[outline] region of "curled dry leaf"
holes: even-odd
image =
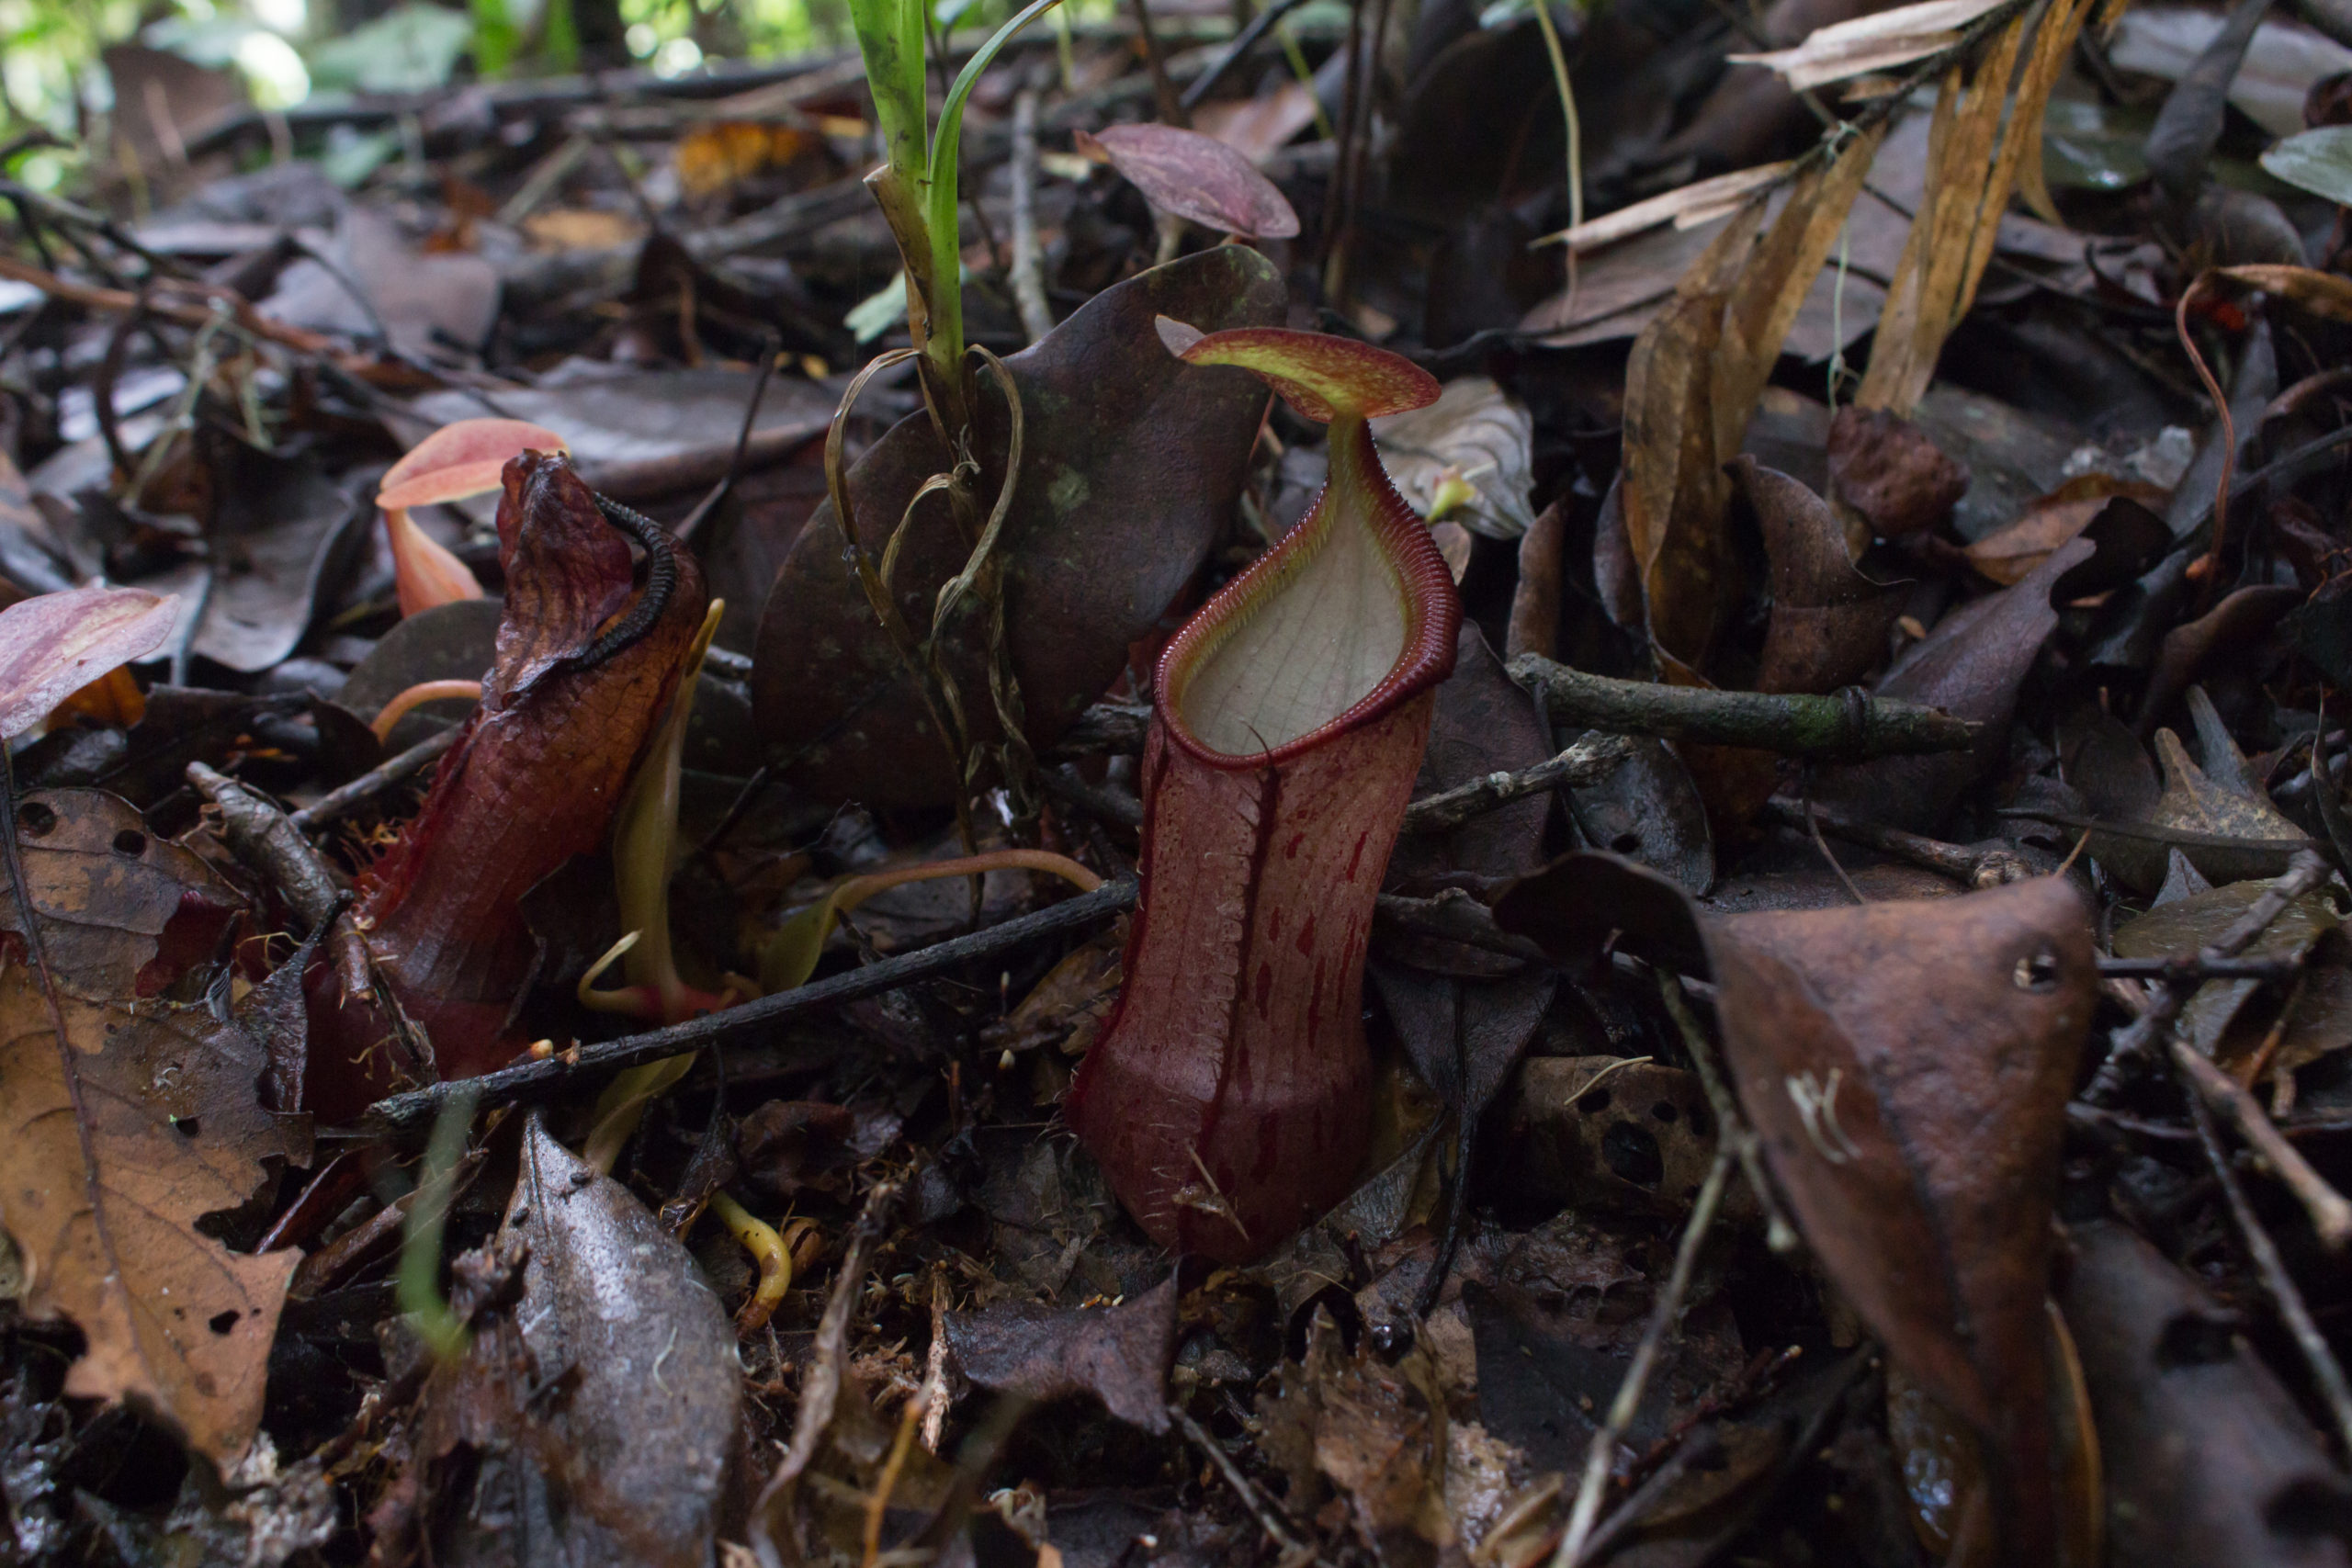
[[[1108,1309],[1059,1310],[1015,1302],[945,1315],[944,1325],[949,1351],[966,1376],[980,1386],[1042,1402],[1079,1393],[1091,1394],[1116,1418],[1152,1433],[1169,1430],[1165,1381],[1175,1341],[1177,1290],[1173,1276],[1148,1292]]]
[[[1841,406],[1832,419],[1827,446],[1831,494],[1861,516],[1877,536],[1894,537],[1934,528],[1947,521],[1970,486],[1968,468],[1941,451],[1926,433],[1909,420],[1888,411],[1849,405]]]
[[[0,740],[12,740],[30,730],[72,694],[122,665],[156,652],[172,632],[179,612],[175,603],[140,589],[112,589],[92,586],[23,599],[0,611]]]
[[[1798,481],[1742,456],[1729,465],[1736,483],[1745,494],[1763,534],[1770,568],[1772,604],[1756,689],[1767,693],[1826,693],[1860,679],[1885,656],[1889,636],[1909,585],[1878,583],[1856,569],[1848,552],[1845,533],[1827,503]]]
[[[1248,247],[1222,246],[1142,274],[1103,292],[1031,348],[1005,361],[1023,401],[1025,461],[1000,540],[1007,635],[1032,745],[1042,751],[1114,680],[1129,653],[1192,580],[1229,513],[1265,404],[1264,387],[1238,372],[1179,364],[1156,341],[1152,322],[1162,313],[1210,329],[1279,321],[1284,295],[1276,268]],[[813,795],[880,806],[944,804],[959,787],[904,668],[842,557],[842,538],[829,500],[812,515],[776,581],[760,625],[752,682],[756,718],[784,779]],[[909,626],[930,627],[938,589],[964,568],[971,549],[940,497],[908,511],[922,483],[951,466],[926,412],[901,421],[852,466],[846,480],[859,541],[877,559],[905,523],[891,584]],[[941,658],[964,693],[988,692],[986,616],[951,626]],[[1008,432],[1003,403],[990,389],[978,401],[979,493],[991,499],[1003,479]],[[992,705],[967,702],[976,745],[996,739]]]
[[[1837,1284],[1911,1377],[1971,1425],[1991,1462],[2007,1561],[2046,1562],[2058,1527],[2042,1309],[2064,1116],[2098,987],[2087,915],[2071,885],[2050,877],[1948,898],[1811,911],[1751,913],[1705,920],[1670,883],[1611,856],[1575,855],[1510,890],[1495,907],[1498,925],[1538,941],[1561,963],[1589,963],[1607,941],[1690,972],[1712,965],[1726,1061],[1741,1104],[1804,1236]]]
[[[1103,156],[1121,175],[1138,187],[1153,208],[1213,230],[1250,239],[1284,239],[1300,233],[1299,219],[1282,192],[1238,151],[1215,137],[1165,124],[1148,122],[1111,126],[1093,135],[1080,129],[1074,136],[1080,151]]]
[[[2098,1430],[2108,1488],[2111,1561],[2120,1564],[2174,1564],[2180,1568],[2229,1568],[2250,1563],[2335,1564],[2346,1561],[2345,1540],[2352,1535],[2352,1489],[2290,1393],[2247,1343],[2241,1325],[2188,1276],[2130,1230],[2109,1221],[2071,1227],[2076,1259],[2059,1299],[2076,1344]]]
[[[1430,522],[1451,518],[1475,533],[1512,540],[1524,535],[1533,525],[1532,457],[1532,419],[1527,408],[1488,378],[1477,375],[1447,382],[1435,403],[1374,421],[1373,431],[1398,493]]]
[[[2001,1533],[2013,1561],[2045,1561],[2057,1529],[2041,1309],[2064,1109],[2093,1011],[2097,980],[2088,917],[2072,886],[2053,877],[1938,901],[1728,918],[1709,931],[1726,1056],[1741,1102],[1808,1243],[1859,1312],[1913,1377],[1972,1425],[1991,1459]]]
[[[372,870],[360,910],[379,972],[408,1015],[428,1032],[439,1077],[469,1077],[497,1066],[517,1043],[507,1039],[513,1010],[537,963],[537,944],[518,905],[525,893],[571,858],[602,843],[628,777],[663,713],[707,605],[698,568],[680,552],[674,588],[644,635],[592,663],[582,661],[604,634],[642,607],[652,588],[633,588],[629,547],[563,459],[530,453],[509,463],[498,519],[507,585],[495,660],[465,736],[441,762],[422,810]],[[390,1032],[372,1010],[314,998],[313,1022],[336,1047],[315,1053],[308,1102],[331,1118],[357,1111],[355,1095],[373,1098],[342,1066]]]
[[[2131,518],[2135,525],[2163,528],[2162,519],[2149,508],[2163,503],[2165,492],[2155,487],[2114,480],[2104,475],[2090,475],[2071,482],[2031,504],[2016,521],[1967,545],[1963,551],[1975,570],[1997,584],[2011,585],[2024,579],[2059,547],[2112,518]]]
[[[1957,63],[1943,76],[1936,112],[1933,154],[1919,204],[1880,314],[1870,362],[1855,400],[1859,405],[1908,414],[1924,396],[1946,340],[1969,309],[1993,252],[2004,210],[2024,168],[2040,168],[2043,118],[2051,92],[2098,0],[2060,0],[2033,13],[2021,12],[1990,35],[1965,74]],[[1965,25],[1962,18],[1991,10],[1982,0],[1928,0],[1928,4],[1882,14],[1847,26],[1880,29],[1882,39],[1917,17],[1938,28]]]
[[[1283,1361],[1277,1391],[1259,1397],[1262,1451],[1290,1479],[1289,1502],[1303,1511],[1335,1488],[1355,1523],[1385,1561],[1424,1560],[1429,1547],[1453,1545],[1443,1485],[1448,1448],[1446,1395],[1432,1357],[1416,1343],[1391,1365],[1365,1343],[1351,1354],[1328,1313],[1317,1310],[1304,1362]]]
[[[733,1327],[685,1251],[626,1188],[581,1163],[533,1117],[525,1132],[519,1177],[500,1233],[484,1251],[458,1261],[458,1296],[478,1306],[469,1349],[429,1374],[414,1438],[416,1516],[372,1521],[395,1540],[412,1528],[430,1538],[429,1562],[461,1564],[553,1562],[589,1567],[699,1568],[709,1562],[742,1459],[741,1376]]]
[[[1683,231],[1720,220],[1756,193],[1787,175],[1793,164],[1781,162],[1713,176],[1638,202],[1547,237],[1538,243],[1564,243],[1578,254],[1669,222]]]
[[[265,1159],[307,1158],[308,1136],[261,1106],[266,1053],[242,1032],[204,1011],[147,999],[210,955],[232,905],[227,891],[189,852],[147,839],[128,805],[94,790],[35,793],[21,803],[17,823],[55,992],[48,995],[20,934],[11,929],[0,981],[0,1224],[21,1249],[30,1281],[24,1304],[32,1318],[70,1318],[88,1344],[67,1375],[66,1393],[79,1397],[135,1400],[224,1467],[245,1450],[260,1422],[268,1352],[296,1254],[241,1255],[197,1229],[202,1216],[244,1204],[263,1180]],[[0,889],[14,928],[16,897]]]

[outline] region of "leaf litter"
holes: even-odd
[[[110,52],[114,103],[176,104],[174,136],[94,111],[75,189],[16,199],[0,354],[0,708],[11,846],[0,924],[0,1558],[12,1562],[1408,1564],[2304,1563],[2352,1551],[2344,1256],[2352,1229],[2352,821],[2345,813],[2352,505],[2341,10],[1973,0],[1720,16],[1271,6],[1245,28],[1165,1],[992,43],[943,14],[941,66],[980,61],[931,134],[922,51],[510,79],[476,41],[471,80],[404,96],[399,157],[341,163],[389,109],[365,96],[261,114],[226,74],[153,47]],[[1069,1098],[1148,1035],[1146,1088]]]

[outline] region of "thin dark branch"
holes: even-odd
[[[465,1082],[483,1106],[544,1100],[583,1079],[701,1048],[744,1033],[953,971],[967,963],[992,959],[1029,942],[1081,931],[1134,907],[1136,885],[1123,880],[1014,920],[670,1027],[584,1046],[557,1056],[526,1061]],[[459,1084],[446,1083],[383,1099],[369,1108],[360,1128],[368,1136],[402,1138],[416,1135],[430,1126],[442,1103],[458,1091]]]
[[[430,766],[455,746],[465,727],[455,724],[401,752],[288,816],[294,826],[306,831],[331,824],[361,805],[387,792]]]
[[[2109,1055],[2080,1098],[2096,1106],[2111,1106],[2132,1079],[2144,1070],[2154,1052],[2194,991],[2194,986],[2152,986],[2149,1009],[2115,1037]],[[2327,863],[2311,850],[2297,850],[2288,871],[2259,897],[2242,918],[2199,954],[2209,962],[2237,957],[2296,898],[2314,888],[2331,874]]]
[[[2329,1410],[2344,1451],[2352,1452],[2352,1386],[2312,1317],[2276,1247],[2253,1211],[2221,1142],[2211,1115],[2199,1098],[2191,1097],[2188,1109],[2211,1170],[2225,1196],[2234,1222],[2267,1289],[2303,1357]]]
[[[1418,834],[1448,833],[1479,816],[1520,799],[1561,786],[1580,787],[1596,784],[1615,770],[1631,753],[1623,737],[1601,735],[1587,737],[1552,758],[1516,772],[1498,772],[1411,803],[1406,813],[1403,831]]]

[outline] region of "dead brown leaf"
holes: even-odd
[[[29,1265],[28,1314],[72,1320],[88,1345],[67,1376],[66,1392],[81,1397],[134,1400],[175,1428],[193,1448],[226,1466],[243,1453],[259,1426],[268,1354],[295,1252],[242,1256],[196,1228],[200,1217],[243,1204],[262,1181],[266,1158],[307,1158],[308,1135],[261,1106],[266,1055],[242,1032],[204,1011],[137,998],[163,990],[198,958],[209,958],[230,905],[224,889],[187,852],[119,826],[131,808],[93,790],[28,796],[17,816],[55,994],[48,996],[16,927],[14,895],[0,894],[9,913],[8,963],[0,973],[0,1219]],[[174,920],[189,905],[208,935],[199,946]]]
[[[1838,409],[1832,420],[1826,446],[1831,494],[1861,516],[1875,534],[1888,538],[1935,528],[1949,519],[1971,482],[1968,468],[1941,451],[1926,433],[1908,420],[1887,411],[1848,404]]]
[[[1876,582],[1853,566],[1844,531],[1827,503],[1798,481],[1741,456],[1729,465],[1735,481],[1745,494],[1763,534],[1770,566],[1772,604],[1756,689],[1767,693],[1827,693],[1860,679],[1887,655],[1888,638],[1910,585]]]
[[[967,1378],[984,1387],[1042,1401],[1076,1393],[1091,1393],[1115,1417],[1153,1433],[1169,1430],[1165,1383],[1176,1331],[1176,1282],[1173,1276],[1146,1293],[1107,1309],[1057,1310],[1023,1303],[1004,1303],[975,1312],[947,1314],[944,1322],[949,1350]]]
[[[1281,239],[1299,234],[1299,220],[1285,197],[1240,152],[1214,137],[1167,124],[1147,122],[1109,126],[1098,133],[1076,132],[1080,152],[1099,152],[1159,210],[1218,231],[1253,239]]]
[[[1996,1516],[2011,1561],[2046,1561],[2057,1532],[2041,1310],[2064,1109],[2091,1018],[2097,982],[2087,915],[2072,886],[2054,877],[1941,900],[1800,913],[1733,916],[1708,930],[1726,1054],[1742,1107],[1762,1136],[1767,1161],[1815,1256],[1900,1363],[1978,1432],[1994,1468]]]

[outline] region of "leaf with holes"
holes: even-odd
[[[0,969],[0,1224],[22,1251],[30,1277],[24,1305],[33,1319],[70,1319],[88,1346],[67,1375],[66,1393],[80,1397],[134,1400],[224,1466],[243,1453],[259,1426],[268,1352],[295,1254],[241,1255],[197,1229],[203,1216],[245,1203],[261,1181],[265,1158],[308,1158],[302,1125],[270,1114],[259,1100],[266,1054],[239,1029],[158,998],[211,955],[234,902],[197,857],[124,826],[138,816],[119,801],[94,791],[62,791],[28,796],[17,814],[20,847],[53,991],[45,989],[17,919],[14,889],[0,894],[9,913],[6,969]]]
[[[1949,898],[1709,918],[1665,879],[1613,856],[1569,855],[1497,901],[1498,924],[1538,942],[1562,964],[1588,963],[1608,944],[1694,973],[1712,967],[1727,1066],[1772,1176],[1823,1269],[1911,1378],[1960,1416],[1981,1439],[2008,1562],[2047,1562],[2062,1515],[2042,1340],[2061,1136],[2098,987],[2088,915],[2072,885],[2052,876]]]
[[[2069,883],[2051,877],[1952,898],[1803,912],[1731,916],[1708,929],[1726,1055],[1742,1108],[1762,1136],[1766,1161],[1825,1269],[1909,1374],[1972,1426],[1984,1444],[2010,1561],[2045,1562],[2058,1527],[2042,1339],[2052,1210],[2065,1108],[2094,1008],[2097,982],[2087,913]]]

